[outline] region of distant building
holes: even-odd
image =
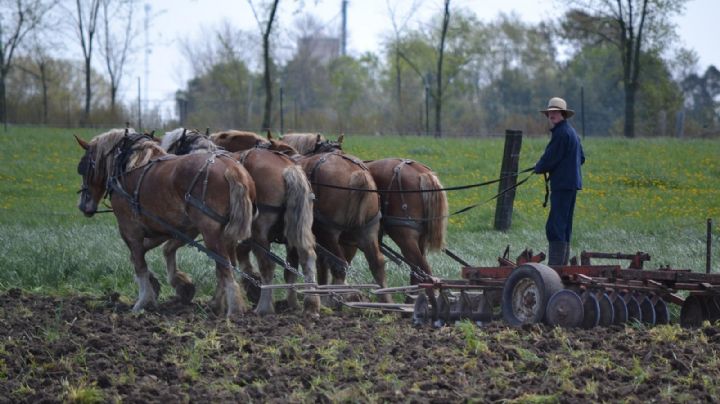
[[[331,61],[340,55],[341,42],[340,38],[334,37],[314,36],[300,38],[298,41],[298,49],[297,53],[301,55],[305,55],[309,58],[317,61],[322,64],[326,65]]]

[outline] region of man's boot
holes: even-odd
[[[551,266],[556,265],[564,265],[563,260],[565,259],[566,251],[565,253],[567,243],[560,241],[550,241],[549,244],[548,259],[547,263]]]

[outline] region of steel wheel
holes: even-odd
[[[563,289],[552,295],[548,302],[546,309],[546,320],[549,325],[554,326],[569,327],[567,328],[577,327],[582,323],[584,314],[582,300],[577,293],[569,289]]]
[[[548,300],[555,293],[563,288],[562,282],[557,272],[548,266],[536,263],[526,263],[514,269],[505,281],[502,294],[502,311],[505,321],[514,326],[538,323],[544,320]]]
[[[695,295],[689,295],[682,304],[680,315],[680,325],[687,328],[692,328],[701,326],[703,321],[707,319],[708,317],[706,305],[701,296]]]

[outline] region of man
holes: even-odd
[[[535,173],[548,173],[550,185],[550,211],[546,225],[546,234],[549,244],[548,265],[567,265],[570,254],[570,242],[572,230],[573,217],[577,191],[582,189],[581,165],[586,161],[580,140],[572,126],[566,120],[574,115],[574,111],[567,108],[567,102],[561,98],[555,97],[550,99],[546,109],[541,111],[547,118],[551,127],[552,136],[542,156],[533,168]]]

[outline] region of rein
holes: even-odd
[[[356,188],[339,186],[337,185],[328,184],[311,181],[311,184],[323,187],[352,191],[370,192],[379,193],[415,193],[438,192],[452,191],[461,190],[485,186],[500,182],[507,178],[514,177],[527,172],[534,171],[534,166],[521,171],[517,174],[513,174],[505,176],[492,180],[473,184],[425,190],[388,190],[390,189],[383,190],[379,189],[375,190]],[[494,199],[501,195],[499,194],[491,199]],[[527,178],[526,179],[520,182],[525,182]]]

